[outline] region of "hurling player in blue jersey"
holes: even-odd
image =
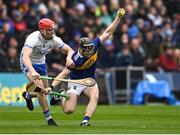
[[[111,35],[112,35],[115,30],[121,19],[125,14],[125,10],[121,8],[117,11],[117,15],[113,22],[107,27],[103,34],[93,40],[89,40],[91,39],[85,37],[80,39],[80,46],[78,50],[78,51],[73,54],[72,58],[75,64],[75,68],[71,69],[70,68],[66,68],[55,78],[60,79],[61,79],[65,77],[69,74],[70,74],[70,79],[81,79],[89,77],[94,78],[95,78],[95,74],[97,57],[98,50],[102,43]],[[97,84],[91,87],[88,87],[83,85],[72,83],[68,83],[68,88],[67,93],[69,94],[70,98],[69,100],[65,101],[65,99],[61,98],[62,105],[63,107],[63,111],[68,114],[73,113],[75,110],[77,103],[78,97],[82,92],[89,98],[89,102],[86,108],[84,116],[80,126],[90,126],[89,121],[97,106],[99,95],[98,85]],[[51,90],[59,84],[60,82],[54,80],[51,86],[45,90],[51,91],[49,90]],[[52,103],[58,99],[54,97],[53,97],[51,101],[51,103]]]

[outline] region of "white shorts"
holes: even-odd
[[[88,87],[80,84],[72,83],[68,83],[68,88],[67,93],[73,93],[79,96],[79,95]]]

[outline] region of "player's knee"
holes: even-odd
[[[71,106],[71,107],[64,106],[63,110],[64,112],[64,113],[68,114],[72,114],[74,111],[76,109]]]
[[[71,114],[75,111],[71,109],[67,109],[63,111],[65,112],[63,113],[70,114]]]
[[[96,102],[97,104],[99,97],[99,95],[98,94],[94,94],[94,95],[90,97],[90,102]]]

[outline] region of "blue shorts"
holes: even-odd
[[[42,64],[34,64],[32,65],[37,73],[38,73],[43,76],[47,75],[47,67],[46,63]],[[22,63],[21,62],[20,67],[21,69],[24,74],[26,75],[28,71],[28,68]]]

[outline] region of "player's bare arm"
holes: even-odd
[[[31,77],[36,76],[40,76],[35,70],[32,65],[32,63],[30,59],[30,56],[33,50],[33,49],[29,47],[25,47],[24,50],[23,57],[23,61],[24,63],[28,69],[31,75]]]
[[[52,88],[54,88],[59,84],[62,82],[57,79],[62,79],[66,77],[66,76],[70,74],[71,71],[67,68],[65,67],[62,72],[59,73],[55,78],[50,87],[49,87],[44,90],[46,90],[46,94],[47,93],[52,90],[54,89]],[[57,82],[57,80],[58,80],[58,81]]]
[[[113,22],[107,27],[103,34],[99,37],[101,42],[101,43],[105,41],[109,36],[113,34],[121,19],[125,14],[125,9],[121,8],[117,11],[117,15]]]
[[[74,52],[73,49],[72,49],[66,44],[65,43],[62,49],[62,53],[63,52],[67,54],[66,61],[66,67],[73,68],[74,68],[75,65],[72,59],[71,59]]]
[[[52,83],[52,86],[55,87],[61,82],[59,81],[54,80],[56,79],[62,79],[66,77],[66,76],[70,74],[71,71],[67,68],[65,67],[62,72],[57,75]]]

